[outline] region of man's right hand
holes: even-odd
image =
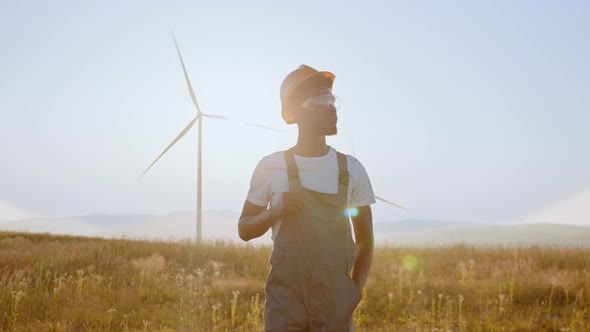
[[[285,192],[281,194],[279,202],[275,206],[271,207],[271,214],[273,218],[280,218],[291,215],[295,215],[301,212],[301,211],[305,205],[305,200],[301,193],[293,192]]]
[[[303,196],[299,193],[289,192],[282,193],[278,203],[267,210],[267,206],[258,206],[246,200],[238,223],[238,232],[241,239],[245,241],[264,235],[273,224],[279,219],[289,215],[294,215],[300,213],[305,204]]]

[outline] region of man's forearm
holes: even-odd
[[[240,238],[245,241],[264,235],[277,219],[277,217],[272,209],[268,209],[257,215],[253,216],[246,216],[242,217],[239,221],[238,228]]]
[[[352,277],[354,281],[361,291],[363,290],[368,277],[372,262],[373,257],[374,243],[373,239],[366,239],[361,243],[357,244],[359,251],[356,261],[353,268],[353,273]]]

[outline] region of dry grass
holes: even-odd
[[[218,242],[199,246],[185,242],[180,243],[106,239],[5,232],[0,232],[0,331],[260,331],[262,327],[263,288],[268,269],[269,248]],[[358,331],[590,331],[590,250],[538,247],[516,248],[453,246],[437,248],[377,248],[372,273],[361,304],[354,315]]]

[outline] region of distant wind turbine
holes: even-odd
[[[198,144],[197,151],[198,157],[197,182],[196,235],[196,239],[197,243],[200,243],[202,239],[202,122],[203,118],[209,118],[221,120],[231,120],[228,118],[221,115],[208,114],[201,112],[194,92],[182,57],[174,33],[172,35],[181,64],[188,89],[192,102],[196,108],[197,114],[165,149],[146,169],[139,177],[138,181],[158,160],[194,126],[195,122],[198,122]],[[266,126],[247,122],[244,124],[282,132],[284,131]]]

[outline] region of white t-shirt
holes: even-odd
[[[289,192],[289,186],[286,163],[283,150],[264,157],[260,160],[253,173],[247,198],[249,202],[259,206],[275,206],[279,201],[282,192]],[[318,157],[305,157],[294,155],[296,163],[298,167],[301,186],[307,189],[319,192],[334,194],[338,193],[338,167],[336,150],[331,147],[326,155]],[[375,203],[375,196],[367,172],[359,161],[350,155],[346,155],[349,175],[348,200],[349,206],[354,207],[365,206]],[[278,220],[272,227],[272,240],[276,239],[282,220]]]

